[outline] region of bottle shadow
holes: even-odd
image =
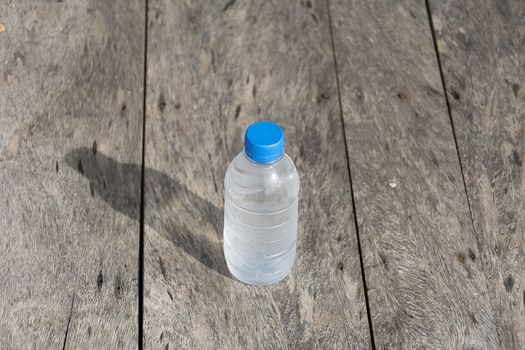
[[[224,258],[221,241],[221,234],[223,222],[223,211],[211,203],[192,192],[178,181],[161,172],[145,167],[145,198],[144,223],[192,256],[203,264],[225,276],[231,278]],[[140,214],[140,200],[141,166],[135,164],[121,163],[92,148],[81,147],[74,150],[66,155],[65,160],[68,165],[89,180],[89,189],[92,196],[98,196],[116,210],[139,222]],[[215,231],[216,237],[211,236],[209,230]]]

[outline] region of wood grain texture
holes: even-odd
[[[4,1],[0,4],[1,21],[6,29],[0,35],[0,212],[0,349],[112,348],[129,349],[137,346],[137,287],[139,222],[113,209],[106,199],[126,187],[129,196],[118,203],[137,216],[141,177],[121,173],[118,162],[140,164],[141,154],[144,20],[144,6],[142,1],[77,1],[60,2]]]
[[[145,348],[166,348],[229,349],[282,348],[365,349],[369,347],[369,333],[353,217],[349,182],[337,96],[326,3],[311,1],[224,1],[211,4],[205,1],[173,1],[153,0],[149,3],[149,17],[146,132],[145,273]],[[222,253],[223,178],[228,164],[242,149],[243,130],[254,121],[267,118],[279,122],[285,129],[287,153],[294,159],[301,176],[298,253],[293,272],[285,281],[271,287],[259,288],[245,285],[229,277]]]
[[[463,166],[477,240],[479,253],[489,285],[489,295],[496,318],[496,323],[503,349],[525,349],[525,181],[523,160],[525,156],[525,19],[525,4],[522,0],[509,1],[468,1],[457,3],[450,1],[432,1],[430,7],[452,116]]]
[[[451,126],[448,115],[427,13],[424,2],[407,0],[396,2],[330,0],[342,102],[355,197],[358,223],[376,347],[380,349],[495,349],[499,347],[495,316],[492,312],[487,286],[481,262],[476,238],[472,226]]]

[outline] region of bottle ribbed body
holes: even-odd
[[[293,163],[286,154],[279,160],[271,164],[259,164],[252,162],[242,152],[233,160],[228,169],[225,178],[224,237],[224,251],[229,270],[236,278],[245,283],[255,285],[266,285],[275,283],[285,278],[291,270],[295,259],[297,239],[299,176]]]

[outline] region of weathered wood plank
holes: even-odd
[[[369,332],[359,262],[342,128],[340,120],[326,3],[310,1],[224,1],[211,4],[205,1],[172,1],[154,0],[149,3],[147,127],[146,145],[145,260],[145,335],[147,348],[249,349],[260,348],[331,348],[362,349],[369,347]],[[222,255],[223,178],[229,161],[242,149],[243,131],[251,122],[269,117],[284,126],[287,150],[295,161],[301,176],[300,214],[298,256],[292,275],[280,284],[265,288],[249,287],[229,277]]]
[[[376,347],[382,349],[496,349],[499,345],[494,316],[492,312],[485,278],[476,239],[471,223],[451,126],[448,116],[426,8],[424,2],[407,0],[394,2],[334,0],[330,2],[334,28],[335,49],[339,75],[342,103],[355,196],[357,216]]]
[[[138,222],[114,210],[107,202],[123,188],[128,190],[129,198],[120,206],[137,215],[141,177],[121,173],[119,162],[141,164],[144,6],[142,1],[78,1],[61,2],[3,1],[0,5],[1,21],[6,29],[0,35],[0,192],[0,280],[0,349],[133,348],[137,346],[137,288],[139,228]],[[104,154],[118,160],[107,162]]]
[[[502,348],[507,349],[525,349],[525,181],[523,161],[525,157],[525,49],[525,3],[519,0],[509,1],[468,1],[457,3],[450,1],[431,1],[431,10],[450,108],[458,142],[479,250],[486,278],[489,282],[489,295],[495,315]]]

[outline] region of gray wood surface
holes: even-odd
[[[368,349],[432,349],[525,349],[525,59],[525,4],[521,0],[452,2],[429,0],[431,22],[424,2],[412,0],[394,2],[345,0],[256,1],[222,0],[218,2],[149,0],[146,101],[144,335],[146,349],[234,349],[275,348]],[[0,314],[0,349],[81,348],[136,349],[138,340],[139,247],[145,24],[144,0],[27,2],[10,0],[0,3]],[[298,260],[290,277],[275,286],[260,288],[244,285],[229,275],[222,253],[223,179],[228,163],[242,150],[243,131],[252,121],[275,120],[285,128],[287,152],[294,160],[301,176]],[[357,237],[361,247],[368,294],[363,286]],[[354,191],[359,232],[355,228],[350,183]],[[369,300],[373,337],[367,319],[366,294]],[[349,182],[347,151],[352,175]]]
[[[500,283],[485,279],[476,236],[472,226],[452,130],[448,115],[427,13],[424,2],[407,0],[394,2],[330,0],[343,110],[356,204],[357,216],[376,348],[382,349],[495,349],[500,347],[496,324],[497,315],[493,314],[487,284]]]
[[[525,155],[525,4],[522,0],[508,1],[466,1],[459,3],[448,1],[431,1],[431,12],[452,116],[463,166],[479,253],[489,287],[488,291],[503,349],[525,349],[525,181],[523,160]]]
[[[369,347],[369,334],[341,123],[340,119],[326,3],[309,1],[222,1],[211,4],[205,1],[173,1],[153,0],[149,3],[146,136],[145,271],[145,347],[168,349],[231,349],[280,348],[365,349]],[[286,149],[297,165],[301,178],[299,240],[297,260],[291,276],[277,285],[261,288],[247,286],[231,278],[226,269],[222,253],[223,178],[228,164],[242,149],[243,131],[251,122],[269,118],[283,125],[286,135]]]
[[[144,24],[144,5],[142,1],[1,1],[0,20],[5,30],[0,33],[0,258],[0,349],[103,349],[130,349],[137,346],[137,288],[139,223],[121,211],[138,215],[138,201],[140,190],[140,173],[127,173],[125,163],[141,164],[141,152]],[[120,213],[108,203],[117,203]],[[123,188],[128,195],[119,197]]]

